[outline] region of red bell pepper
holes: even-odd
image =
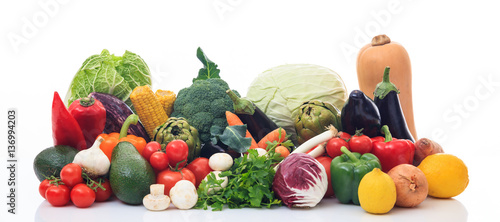
[[[75,119],[69,112],[57,92],[54,92],[54,95],[52,107],[52,133],[53,137],[54,145],[65,145],[73,147],[79,150],[87,149],[87,146],[83,134],[78,123]]]
[[[387,172],[394,167],[400,164],[412,164],[414,156],[415,150],[415,146],[410,140],[402,139],[398,139],[392,138],[392,136],[387,125],[385,125],[380,129],[385,135],[385,141],[375,140],[373,141],[373,145],[371,153],[378,157],[381,163],[382,169],[385,172]]]
[[[98,135],[102,133],[105,127],[106,121],[106,110],[103,105],[100,101],[91,97],[86,97],[75,100],[69,107],[68,110],[78,123],[85,139],[87,148],[90,148],[94,143]]]

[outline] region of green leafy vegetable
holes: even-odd
[[[93,55],[86,59],[74,77],[71,83],[65,99],[66,105],[70,104],[77,99],[88,96],[89,93],[94,92],[106,93],[111,94],[131,105],[129,101],[129,96],[133,89],[138,86],[148,85],[151,86],[151,78],[150,71],[147,65],[141,57],[134,53],[127,51],[121,56],[111,55],[108,50],[104,49],[99,55]]]
[[[209,174],[206,180],[202,181],[198,189],[198,201],[195,208],[207,210],[210,206],[213,211],[221,211],[226,204],[230,209],[247,207],[258,208],[264,207],[269,208],[275,205],[281,205],[281,201],[276,198],[272,189],[272,184],[275,172],[272,166],[280,162],[283,158],[272,150],[267,153],[267,155],[259,156],[256,150],[251,149],[242,157],[235,159],[234,163],[231,169],[223,172],[218,176],[222,177],[228,176],[228,185],[223,189],[221,185],[224,180],[217,180],[213,173]],[[217,191],[208,192],[209,188],[218,188],[222,188]]]
[[[198,73],[198,77],[193,79],[193,83],[197,80],[201,80],[213,78],[220,78],[219,74],[220,70],[216,67],[218,66],[208,58],[200,47],[198,47],[197,52],[197,58],[203,63],[204,67],[200,69]]]
[[[216,145],[219,140],[226,145],[231,149],[239,153],[244,153],[250,148],[251,144],[251,138],[246,137],[246,132],[247,128],[246,124],[242,125],[238,125],[228,126],[224,129],[220,127],[215,125],[211,127],[210,132],[212,136],[211,142]]]

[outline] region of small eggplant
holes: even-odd
[[[341,119],[342,127],[343,131],[351,135],[355,134],[357,130],[363,129],[363,134],[369,137],[374,137],[382,134],[380,133],[381,121],[381,117],[378,109],[374,102],[361,91],[359,90],[353,90],[350,94],[348,99],[344,105],[341,112]]]
[[[110,94],[93,92],[88,96],[100,101],[103,105],[106,110],[106,122],[105,127],[103,133],[120,132],[121,128],[127,117],[134,113],[130,107],[124,102],[115,96]],[[132,134],[144,138],[146,142],[150,142],[150,138],[140,120],[137,124],[130,125],[129,129],[127,134]]]
[[[254,104],[250,101],[246,99],[238,97],[233,91],[227,90],[226,92],[232,100],[235,113],[240,119],[243,123],[247,125],[247,129],[255,140],[255,141],[259,141],[269,133],[278,128],[278,126],[262,111]]]
[[[374,101],[379,110],[381,117],[381,124],[389,127],[392,136],[399,139],[407,139],[415,143],[414,139],[408,128],[400,103],[399,96],[399,91],[393,83],[389,79],[389,75],[390,67],[386,67],[384,73],[383,77],[383,81],[378,84],[375,90],[374,95]]]

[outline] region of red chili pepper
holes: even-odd
[[[389,130],[388,126],[384,125],[381,130],[385,135],[385,141],[374,140],[372,149],[371,153],[378,157],[381,163],[382,169],[385,172],[387,172],[394,167],[400,164],[412,164],[415,152],[415,148],[414,144],[410,141],[405,139],[397,139],[393,138]]]
[[[78,123],[75,119],[69,112],[57,92],[54,92],[54,95],[52,107],[52,130],[54,145],[65,145],[73,147],[79,150],[82,150],[87,148],[85,140],[82,132]]]
[[[68,108],[69,113],[73,116],[78,123],[85,139],[87,148],[90,148],[94,143],[98,135],[102,133],[105,127],[106,121],[106,111],[102,103],[94,98],[90,97],[86,97],[75,100]]]

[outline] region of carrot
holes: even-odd
[[[275,152],[280,154],[280,156],[285,158],[289,156],[290,154],[290,152],[287,147],[283,146],[279,146],[275,148]]]
[[[226,111],[226,118],[229,126],[238,125],[244,125],[244,124],[239,117],[235,114],[229,111]],[[250,149],[257,148],[259,147],[253,137],[247,129],[246,131],[246,135],[245,137],[253,139],[251,144]]]
[[[269,133],[258,142],[258,147],[263,148],[267,150],[267,146],[268,146],[267,142],[269,141],[270,142],[278,141],[278,143],[282,143],[286,138],[286,132],[283,128],[279,128],[274,130]]]

